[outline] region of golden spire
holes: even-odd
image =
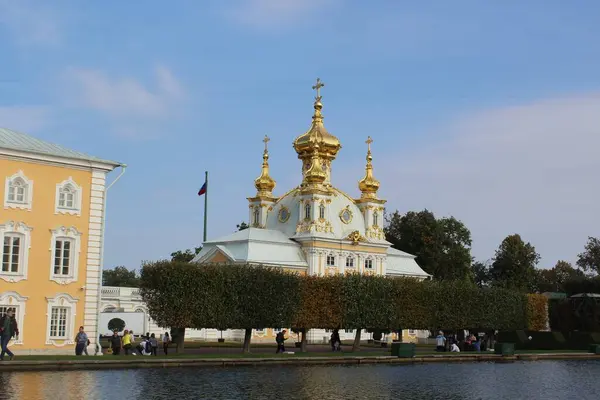
[[[366,168],[366,173],[364,178],[359,181],[358,185],[361,192],[362,193],[361,198],[372,199],[377,199],[377,192],[380,186],[380,182],[376,179],[373,176],[372,156],[371,151],[371,144],[373,141],[370,135],[365,143],[368,145],[368,150],[366,160],[367,161]]]
[[[255,186],[257,190],[257,197],[273,197],[272,192],[276,185],[276,183],[274,179],[270,177],[269,172],[269,166],[268,161],[269,157],[268,150],[268,143],[270,139],[266,134],[263,140],[265,146],[263,154],[263,159],[261,175],[255,179]]]
[[[321,160],[332,160],[336,157],[337,153],[341,147],[340,141],[334,136],[327,131],[323,124],[323,116],[321,112],[323,106],[321,102],[322,96],[319,90],[326,85],[317,77],[316,84],[311,87],[316,91],[316,95],[314,105],[314,112],[312,118],[312,124],[308,131],[296,138],[293,143],[294,148],[298,154],[298,158],[303,160],[305,164],[311,160],[316,146],[318,151],[318,155]]]

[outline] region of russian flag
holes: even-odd
[[[206,188],[207,186],[206,181],[202,186],[198,192],[198,196],[201,196],[205,194],[206,192]]]

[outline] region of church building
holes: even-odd
[[[328,132],[324,125],[320,89],[325,85],[317,78],[315,100],[311,126],[305,133],[294,139],[293,145],[302,166],[302,180],[299,185],[280,196],[273,195],[276,183],[270,174],[269,166],[268,137],[264,138],[265,146],[261,173],[254,183],[257,193],[248,199],[250,228],[204,243],[204,247],[193,261],[203,263],[220,262],[247,263],[278,267],[303,274],[320,275],[354,272],[366,274],[415,277],[424,279],[430,276],[415,262],[415,256],[393,248],[385,238],[383,229],[385,200],[378,197],[380,182],[374,177],[371,147],[372,139],[368,136],[365,175],[358,183],[359,196],[353,197],[333,185],[332,164],[342,146],[338,138]]]
[[[353,197],[333,185],[332,165],[342,146],[339,139],[327,131],[323,122],[321,88],[325,85],[318,79],[313,88],[316,92],[311,126],[307,131],[294,139],[293,146],[301,162],[302,179],[298,186],[277,197],[273,192],[277,183],[270,174],[268,144],[269,139],[266,135],[261,175],[255,179],[256,194],[249,198],[249,228],[239,231],[227,236],[205,242],[202,250],[192,261],[202,263],[226,262],[231,263],[247,263],[282,268],[287,271],[313,275],[356,273],[425,279],[430,276],[415,262],[415,256],[391,247],[391,243],[386,241],[383,228],[385,200],[377,196],[381,184],[374,176],[371,147],[373,140],[368,136],[365,175],[358,182],[359,195]],[[265,336],[271,337],[274,332],[257,332],[259,337]]]

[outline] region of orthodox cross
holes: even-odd
[[[324,83],[321,82],[320,78],[317,78],[316,83],[316,84],[311,87],[313,88],[311,89],[316,90],[316,97],[319,101],[321,98],[320,93],[320,89],[325,86]]]
[[[267,148],[268,145],[267,145],[270,140],[270,139],[266,134],[263,140],[263,141],[265,145],[265,151],[269,150]]]
[[[371,150],[370,145],[371,147],[371,143],[373,143],[373,141],[371,137],[369,135],[368,138],[365,143],[368,145],[368,149],[369,153]]]

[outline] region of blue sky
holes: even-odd
[[[440,215],[452,215],[464,221],[473,233],[473,255],[485,261],[507,234],[519,233],[543,255],[541,266],[552,266],[559,259],[574,261],[589,235],[597,237],[600,224],[597,177],[600,116],[600,23],[600,4],[593,1],[424,1],[265,0],[207,1],[84,2],[70,1],[0,0],[0,126],[11,128],[94,155],[128,163],[127,172],[109,193],[105,267],[121,265],[136,269],[141,261],[167,257],[172,251],[197,246],[202,240],[202,199],[196,195],[206,169],[210,171],[209,238],[231,233],[239,222],[248,218],[246,197],[254,194],[253,180],[260,171],[262,136],[269,134],[272,171],[279,195],[300,182],[300,165],[290,143],[309,126],[312,107],[311,86],[318,75],[327,84],[322,93],[326,127],[341,139],[343,148],[333,166],[334,184],[357,196],[356,182],[363,175],[366,136],[372,135],[376,177],[382,182],[381,195],[388,199],[388,210],[408,211],[428,208]]]

